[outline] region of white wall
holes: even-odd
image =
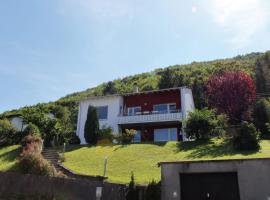
[[[181,90],[181,106],[183,118],[183,120],[187,118],[190,111],[191,113],[195,108],[194,101],[192,93],[192,90],[188,88],[184,87],[183,87],[179,90]],[[184,130],[185,127],[183,123],[183,128],[182,132],[183,136],[183,141],[187,141],[186,134]]]
[[[107,96],[105,97],[101,97],[91,98],[87,100],[84,100],[79,103],[79,110],[77,126],[77,134],[81,140],[81,144],[85,144],[84,131],[85,121],[86,123],[88,109],[89,105],[96,107],[103,106],[108,106],[108,118],[105,120],[100,120],[99,123],[100,127],[105,126],[103,125],[111,127],[114,131],[115,132],[119,132],[118,127],[118,117],[120,109],[120,106],[124,105],[123,104],[123,98],[120,96]]]
[[[23,125],[23,119],[20,117],[14,117],[10,119],[10,121],[14,128],[18,130],[19,131],[21,131],[25,129],[26,125]]]

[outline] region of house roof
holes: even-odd
[[[188,88],[186,87],[173,87],[175,88],[170,88],[155,90],[146,91],[138,92],[134,92],[119,94],[102,95],[100,96],[91,96],[83,98],[84,99],[79,100],[79,102],[91,99],[103,98],[114,97],[127,96],[140,95],[152,93],[165,92],[179,90],[181,88]]]

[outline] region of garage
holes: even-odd
[[[239,193],[238,181],[237,177],[237,173],[231,172],[233,173],[180,173],[180,181],[181,199],[184,200],[240,200]]]
[[[169,162],[163,162],[159,163],[161,170],[161,186],[162,200],[270,200],[270,158],[256,158],[254,159],[244,159],[222,160],[183,161]]]

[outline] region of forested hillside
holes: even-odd
[[[255,79],[259,79],[259,88],[260,92],[267,90],[269,81],[267,75],[269,72],[269,52],[265,53],[252,53],[245,55],[232,58],[203,62],[193,62],[189,64],[181,65],[176,65],[161,69],[161,68],[155,70],[151,72],[129,76],[122,79],[118,79],[101,84],[93,88],[88,89],[84,91],[71,94],[64,97],[55,102],[51,102],[46,104],[37,104],[48,112],[56,106],[62,106],[67,107],[72,114],[71,120],[74,126],[76,122],[77,106],[77,101],[83,98],[90,96],[104,95],[111,94],[131,92],[134,84],[139,86],[140,91],[185,86],[192,88],[194,96],[196,107],[201,108],[207,106],[207,102],[204,96],[204,86],[210,75],[223,73],[227,71],[243,71],[248,73]],[[1,115],[2,118],[15,114],[20,114],[25,108],[15,110],[6,112]]]

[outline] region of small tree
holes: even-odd
[[[257,128],[262,134],[263,135],[267,133],[268,131],[266,126],[267,125],[265,124],[270,122],[270,102],[265,99],[260,99],[262,100],[257,101],[254,107],[253,117],[254,119],[254,123]]]
[[[96,108],[92,107],[94,106],[89,106],[88,108],[87,119],[85,124],[84,135],[85,139],[88,144],[96,144],[98,140],[99,132],[99,122],[97,113]]]
[[[161,183],[159,182],[154,181],[156,180],[152,180],[148,185],[146,188],[145,193],[145,200],[160,200],[161,198]]]
[[[217,75],[210,77],[206,87],[207,89],[208,102],[211,107],[216,108],[218,112],[224,113],[229,117],[230,121],[234,123],[240,123],[243,119],[248,118],[248,109],[251,104],[255,101],[256,95],[256,89],[253,81],[251,77],[247,74],[243,72],[228,72],[221,75]]]
[[[208,139],[209,137],[212,133],[214,134],[222,132],[222,130],[225,131],[226,121],[224,116],[222,115],[216,116],[213,110],[209,110],[205,108],[206,109],[198,110],[194,110],[194,111],[190,113],[188,118],[185,122],[186,126],[185,130],[187,134],[188,137],[192,137],[198,140],[204,139]]]
[[[137,197],[137,192],[135,182],[134,175],[132,171],[131,176],[131,180],[128,186],[128,190],[126,196],[126,200],[135,200],[139,199]]]
[[[256,129],[254,125],[251,123],[246,122],[242,122],[241,126],[238,131],[237,135],[233,138],[233,142],[234,146],[237,150],[256,150],[260,148],[259,141],[259,134]]]
[[[5,119],[1,120],[0,121],[0,146],[3,145],[9,145],[15,143],[14,138],[16,131],[12,125],[9,120]]]
[[[39,128],[35,125],[31,123],[29,123],[27,127],[24,129],[23,134],[24,136],[29,135],[40,137],[41,137],[41,134]]]

